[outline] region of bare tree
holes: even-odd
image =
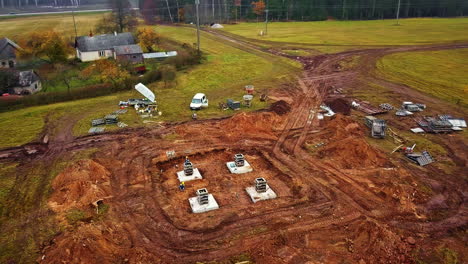
[[[168,0],[166,0],[167,9],[170,17],[171,23],[173,23],[173,19],[170,9]]]

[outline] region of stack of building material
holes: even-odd
[[[402,106],[401,108],[408,111],[413,112],[418,112],[423,111],[426,107],[426,105],[422,104],[412,103],[414,102],[403,102]]]
[[[88,132],[90,134],[95,134],[104,132],[105,128],[106,127],[91,127]]]
[[[432,156],[426,151],[424,151],[420,153],[407,153],[406,156],[408,159],[412,161],[421,166],[425,166],[426,165],[434,162],[434,160]]]
[[[394,109],[394,108],[391,104],[385,103],[381,104],[380,103],[379,107],[384,110],[389,111]]]
[[[385,120],[378,119],[372,116],[366,116],[366,126],[368,126],[371,130],[371,136],[374,138],[384,138],[385,136],[386,128],[386,124]]]
[[[465,119],[461,118],[455,118],[449,115],[440,115],[439,118],[440,120],[444,120],[450,122],[452,125],[453,126],[452,129],[454,128],[465,128],[467,127],[467,123],[466,123]],[[459,129],[455,129],[457,130]]]
[[[416,120],[420,127],[425,131],[429,133],[448,133],[453,132],[452,125],[449,121],[445,120],[442,120],[431,117],[423,117],[425,118],[420,118]]]
[[[104,117],[106,125],[107,124],[117,124],[118,122],[118,116],[114,114],[109,114]]]
[[[93,127],[102,125],[106,124],[106,123],[105,119],[93,119],[91,123]]]
[[[413,113],[404,109],[399,109],[396,111],[396,115],[399,116],[404,116],[413,115]]]
[[[227,101],[227,105],[230,109],[235,110],[239,110],[241,105],[242,104],[238,101],[234,101],[233,99],[228,99]]]
[[[353,101],[352,106],[361,111],[365,113],[370,115],[374,115],[386,113],[389,111],[385,110],[373,106],[367,102],[357,102]]]
[[[128,110],[126,109],[120,109],[116,111],[112,114],[114,114],[118,115],[127,113]]]

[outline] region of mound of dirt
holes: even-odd
[[[385,155],[372,148],[364,139],[349,137],[348,138],[338,141],[331,142],[318,151],[318,156],[333,161],[334,164],[346,169],[349,169],[361,167],[379,167],[384,166],[387,162]]]
[[[351,107],[350,105],[345,99],[341,98],[338,98],[330,101],[326,101],[325,104],[329,106],[335,113],[341,113],[345,115],[350,115],[351,111]]]
[[[247,133],[250,138],[251,136],[258,137],[275,139],[277,138],[274,134],[272,128],[279,122],[279,118],[276,114],[269,112],[257,113],[255,114],[242,112],[228,119],[222,121],[221,124],[222,129],[225,131],[225,136],[232,137],[241,136],[245,136]]]
[[[103,166],[92,160],[81,160],[66,169],[55,178],[52,184],[54,191],[49,201],[49,205],[55,212],[62,212],[74,208],[86,208],[98,200],[109,196],[111,192],[109,182],[111,173]]]
[[[281,100],[276,102],[271,105],[270,110],[274,112],[279,115],[283,115],[287,113],[291,110],[291,108],[289,104],[283,100]]]
[[[362,136],[365,132],[365,127],[351,119],[346,117],[341,114],[337,114],[328,122],[326,124],[324,130],[328,132],[323,134],[319,137],[326,142],[325,146],[319,149],[317,153],[318,157],[331,161],[342,168],[349,169],[361,167],[375,167],[382,166],[387,163],[387,159],[383,153],[381,153],[369,145]]]
[[[360,124],[349,118],[348,118],[341,114],[337,114],[328,121],[325,125],[324,131],[328,131],[324,137],[325,138],[331,140],[339,140],[351,136],[363,136],[366,132],[366,128],[364,125]]]

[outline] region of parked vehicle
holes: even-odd
[[[190,109],[193,110],[201,110],[199,109],[204,108],[208,107],[208,100],[205,95],[206,94],[201,93],[197,93],[193,98],[190,104]]]

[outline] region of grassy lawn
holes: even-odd
[[[388,55],[382,58],[377,64],[377,73],[382,77],[398,83],[402,83],[423,92],[439,98],[451,103],[468,106],[468,76],[467,72],[468,66],[468,49],[457,49],[455,50],[434,51],[422,52],[407,52]]]
[[[429,18],[419,18],[415,19],[406,19],[400,20],[400,26],[396,26],[396,20],[348,21],[329,21],[307,22],[275,22],[269,24],[267,36],[259,36],[259,32],[264,29],[264,23],[243,23],[235,25],[225,25],[224,31],[252,39],[285,43],[298,43],[320,45],[411,45],[420,44],[443,43],[462,41],[468,41],[468,34],[465,33],[468,26],[468,18],[451,18],[447,19]]]
[[[53,30],[62,33],[66,37],[71,39],[75,35],[72,14],[56,14],[54,15],[48,15],[8,18],[0,19],[0,36],[10,38],[17,41],[21,39],[23,36],[33,32],[48,30]],[[75,17],[78,35],[84,35],[89,34],[90,31],[93,30],[96,23],[105,13],[86,13],[82,14],[76,13]]]
[[[200,118],[208,118],[232,115],[234,111],[223,111],[218,109],[218,102],[225,102],[228,97],[240,101],[244,92],[243,87],[248,84],[254,84],[257,91],[266,92],[270,89],[276,88],[279,84],[288,80],[293,72],[299,69],[299,65],[287,59],[275,57],[266,53],[252,54],[240,49],[228,45],[207,34],[202,34],[202,49],[207,55],[207,61],[202,64],[184,72],[179,72],[176,81],[165,86],[162,82],[147,85],[155,92],[162,116],[152,119],[152,121],[177,121],[190,120],[192,112],[188,108],[191,99],[195,93],[200,92],[206,93],[210,103],[209,108],[197,112]],[[90,119],[99,118],[118,109],[117,105],[120,100],[126,100],[130,98],[140,98],[142,97],[137,91],[128,91],[107,96],[42,106],[32,107],[15,111],[0,113],[0,125],[5,136],[0,139],[0,148],[21,145],[36,139],[44,128],[46,115],[53,126],[59,126],[58,122],[67,121],[67,117],[78,120],[73,130],[74,135],[85,135],[90,127]],[[176,27],[157,27],[158,31],[163,35],[182,42],[192,43],[195,39],[195,32],[192,28]],[[128,113],[121,116],[121,120],[132,127],[145,125],[132,108]],[[243,111],[250,111],[265,108],[268,103],[260,102],[257,95],[254,99],[252,108],[244,108]],[[117,129],[116,125],[107,127],[107,131]]]

